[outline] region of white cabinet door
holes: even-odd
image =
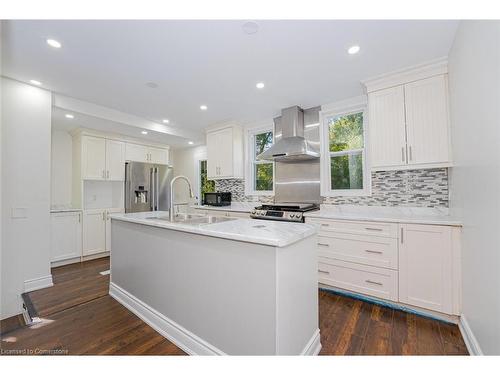
[[[148,152],[149,150],[149,161],[156,164],[162,164],[167,165],[168,163],[168,150],[166,149],[159,148],[153,147],[149,147]]]
[[[105,248],[107,252],[111,251],[111,221],[110,214],[117,213],[122,213],[125,211],[122,209],[108,209],[105,216],[106,218],[106,232],[105,230],[106,243]]]
[[[447,87],[445,74],[410,83],[405,85],[405,100],[408,148],[408,164],[446,163],[450,161],[449,138],[449,123],[448,110]]]
[[[79,258],[82,254],[82,235],[81,212],[60,212],[51,214],[51,261],[54,262],[74,258]]]
[[[382,167],[391,167],[405,165],[407,160],[405,120],[405,114],[404,91],[403,86],[398,86],[370,93],[369,96],[369,119],[368,130],[369,134],[368,141],[370,145],[370,161],[371,167],[377,168]]]
[[[226,128],[228,129],[223,129],[217,132],[218,154],[218,163],[219,170],[218,177],[233,177],[233,164],[234,160],[233,155],[233,132],[232,128]]]
[[[127,143],[126,146],[126,160],[133,161],[144,162],[148,162],[149,156],[148,148],[145,146],[140,145],[131,143]]]
[[[453,313],[453,297],[454,293],[453,282],[453,253],[451,228],[446,226],[421,225],[401,224],[400,229],[399,268],[399,301],[412,305],[449,314]]]
[[[111,180],[120,181],[124,181],[125,161],[125,143],[123,142],[108,139],[106,142],[106,179]]]
[[[106,162],[106,140],[102,138],[88,136],[84,136],[82,139],[82,179],[103,180],[105,179]]]
[[[213,179],[218,177],[217,173],[219,169],[218,162],[219,164],[219,155],[221,146],[217,140],[217,132],[208,132],[206,137],[207,141],[207,179]]]
[[[84,211],[83,220],[83,256],[100,253],[106,251],[106,237],[105,239],[106,223],[105,210],[92,210],[88,211]]]

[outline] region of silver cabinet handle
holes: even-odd
[[[411,162],[413,160],[412,151],[412,147],[410,144],[409,149],[409,158]]]
[[[107,172],[107,179],[109,179],[109,169]]]
[[[322,270],[319,269],[318,272],[324,274],[328,274],[331,272]]]
[[[321,223],[321,226],[324,227],[329,227],[329,224],[323,223]]]
[[[78,213],[78,222],[81,223],[81,213]]]
[[[383,252],[381,251],[370,250],[366,250],[364,251],[368,253],[379,254],[383,254]]]
[[[104,180],[105,176],[105,170],[102,170],[102,177]]]
[[[403,238],[404,234],[403,227],[401,227],[400,232],[400,236],[401,244],[403,244]]]
[[[110,220],[109,215],[110,214],[109,211],[106,211],[106,220],[109,221]]]
[[[102,220],[105,221],[105,213],[103,210],[102,215]]]
[[[405,149],[403,146],[401,149],[402,155],[401,153],[402,157],[402,162],[405,162]]]
[[[374,281],[368,279],[364,281],[367,283],[376,285],[383,286],[383,283]]]
[[[381,228],[375,228],[369,227],[365,227],[365,230],[374,231],[383,231],[383,229]]]
[[[330,245],[329,244],[321,243],[318,242],[317,245],[320,246],[329,247]]]

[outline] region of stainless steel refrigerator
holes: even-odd
[[[173,177],[173,169],[171,166],[137,162],[125,162],[125,213],[152,211],[168,211],[170,208],[170,183]]]

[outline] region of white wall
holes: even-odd
[[[500,169],[500,23],[491,21],[464,21],[460,23],[449,57],[449,78],[453,155],[455,166],[451,171],[450,189],[451,195],[450,211],[462,216],[464,225],[462,239],[463,305],[463,313],[484,354],[500,354]]]
[[[195,196],[199,196],[199,181],[198,170],[199,172],[198,164],[200,160],[206,159],[206,146],[201,146],[172,150],[171,154],[172,158],[172,163],[174,170],[174,176],[183,175],[189,178],[193,186],[193,189]],[[175,183],[175,202],[187,202],[189,197],[187,188],[181,180]]]
[[[59,130],[52,131],[51,146],[51,206],[71,206],[72,198],[72,137],[68,132]]]
[[[51,141],[51,92],[8,79],[2,78],[2,142],[1,146],[2,158],[2,263],[1,276],[2,280],[1,311],[1,319],[21,313],[20,295],[24,290],[24,281],[50,276],[50,163]],[[19,209],[18,218],[14,218],[12,214],[14,208]]]

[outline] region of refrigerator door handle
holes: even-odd
[[[154,211],[154,200],[155,196],[154,189],[154,172],[153,168],[150,168],[149,190],[150,194],[150,207],[151,211]]]
[[[159,190],[160,192],[159,185],[159,170],[156,166],[155,169],[155,208],[156,212],[159,208],[158,205],[159,199]]]

